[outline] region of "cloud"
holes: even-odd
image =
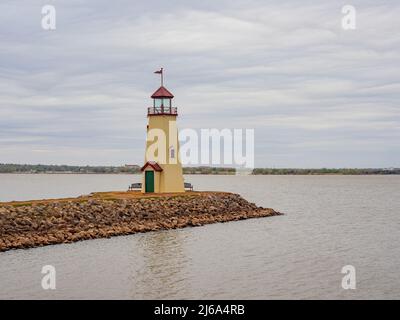
[[[179,126],[185,128],[254,128],[256,132],[256,165],[289,167],[362,166],[399,166],[400,93],[399,89],[400,61],[399,49],[400,5],[395,1],[352,1],[357,11],[357,30],[344,31],[341,27],[341,3],[318,1],[204,1],[197,3],[177,0],[136,2],[120,0],[114,2],[73,0],[53,3],[57,11],[57,30],[45,31],[40,28],[41,7],[49,1],[35,0],[25,3],[11,0],[0,3],[0,162],[31,162],[85,164],[108,164],[141,163],[143,159],[146,109],[151,103],[149,96],[157,87],[157,78],[151,73],[160,66],[165,67],[167,87],[176,95],[175,104],[179,109]]]

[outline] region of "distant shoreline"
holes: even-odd
[[[251,173],[250,176],[395,176],[400,175],[400,173],[277,173],[255,174]],[[91,173],[63,172],[38,172],[34,173],[30,172],[0,172],[0,175],[4,174],[21,175],[25,174],[34,176],[35,175],[45,174],[46,175],[100,175],[121,176],[134,174],[139,175],[141,174],[139,172],[133,173],[97,173],[93,172]],[[185,175],[208,176],[235,176],[235,174],[221,173],[182,173]],[[240,176],[245,176],[243,175],[237,175]]]
[[[291,173],[282,174],[272,173],[270,174],[248,174],[251,176],[395,176],[400,175],[400,173],[368,173],[370,174],[362,173],[353,174],[345,173],[319,173],[305,174],[299,173],[295,174]],[[139,175],[142,173],[78,173],[56,172],[42,172],[38,173],[20,172],[16,172],[8,173],[0,172],[0,176],[3,175],[33,175],[31,176],[38,175],[108,175],[112,176],[123,175]],[[228,176],[235,176],[235,174],[229,174],[217,173],[219,174],[211,173],[184,173],[184,175],[197,175]],[[243,175],[237,175],[240,176],[245,176]]]
[[[47,165],[15,164],[4,164],[0,163],[0,174],[115,174],[141,174],[140,166],[136,165],[114,166],[80,166],[58,165]],[[302,168],[256,168],[251,171],[251,175],[400,175],[400,168],[312,168],[308,169]],[[203,166],[199,167],[183,167],[183,174],[208,175],[236,175],[236,168],[216,167],[210,167]]]

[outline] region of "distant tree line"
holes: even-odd
[[[136,165],[116,166],[80,166],[58,165],[45,165],[11,164],[0,164],[0,173],[78,173],[82,173],[86,174],[95,173],[108,174],[131,173],[140,173],[140,167]]]
[[[183,169],[183,173],[186,174],[216,174],[231,175],[236,173],[236,172],[235,168],[213,167],[202,166],[200,167],[184,167]]]
[[[368,168],[364,169],[354,168],[332,168],[310,169],[284,168],[257,168],[253,170],[253,175],[322,175],[326,174],[345,175],[360,175],[383,174],[400,174],[400,168]]]
[[[0,163],[0,173],[59,173],[92,174],[135,174],[140,173],[140,166],[136,165],[114,166],[80,166],[58,165],[39,165],[19,164],[4,164]],[[350,168],[333,168],[311,169],[285,168],[255,168],[252,173],[254,175],[322,175],[327,174],[346,175],[396,174],[400,174],[400,168],[368,168],[364,169]],[[199,167],[183,167],[183,174],[195,174],[232,175],[236,173],[235,168],[201,166]]]

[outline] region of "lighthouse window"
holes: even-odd
[[[161,107],[163,99],[155,99],[154,102],[154,106],[157,107]]]
[[[163,99],[163,103],[164,107],[170,107],[170,104],[171,100],[169,99]]]
[[[174,147],[170,147],[170,158],[173,159],[175,158],[175,151]]]

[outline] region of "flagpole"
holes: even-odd
[[[161,86],[163,86],[163,68],[161,68]]]

